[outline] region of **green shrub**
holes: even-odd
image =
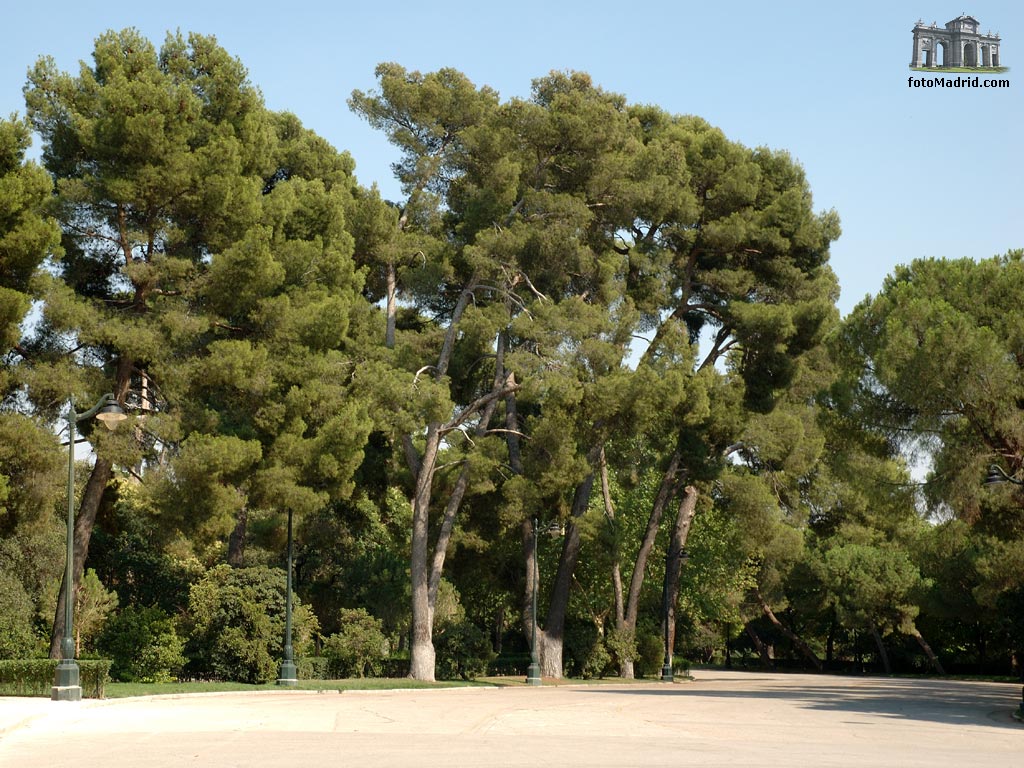
[[[35,611],[32,600],[19,579],[12,574],[4,571],[0,571],[0,659],[13,659],[30,655],[36,642],[31,629]]]
[[[339,614],[340,622],[340,631],[327,638],[324,647],[324,654],[329,660],[329,671],[332,676],[343,677],[362,677],[367,674],[374,675],[380,674],[381,664],[387,657],[389,652],[388,641],[384,634],[382,622],[368,613],[364,608],[342,609]]]
[[[114,679],[124,682],[168,682],[178,675],[185,662],[184,643],[175,630],[173,620],[160,608],[152,607],[146,608],[128,607],[107,623],[98,643],[100,651],[112,660],[111,674]]]
[[[50,696],[58,660],[52,659],[31,659],[27,660],[0,660],[0,695]],[[98,659],[78,660],[83,698],[103,698],[105,685],[111,664],[109,660]]]
[[[526,676],[532,657],[529,652],[511,653],[506,652],[492,660],[488,665],[488,674],[494,676]]]
[[[563,649],[563,665],[568,676],[585,678],[602,677],[612,668],[612,658],[604,644],[603,639],[592,621],[575,618],[566,621]]]
[[[187,630],[185,674],[202,679],[215,679],[254,683],[263,683],[275,679],[283,650],[286,577],[282,570],[265,567],[237,568],[221,565],[210,570],[190,588]],[[305,655],[317,625],[315,617],[293,596],[293,644],[296,657]]]
[[[605,642],[605,646],[611,657],[613,664],[621,668],[624,662],[637,660],[639,655],[636,634],[632,629],[620,630],[614,628],[607,631]]]
[[[328,679],[329,673],[329,659],[324,656],[308,656],[295,659],[298,679],[305,680],[321,680]]]
[[[446,626],[434,636],[436,674],[441,679],[454,679],[458,677],[469,680],[486,674],[488,665],[496,656],[491,645],[489,635],[467,620]]]
[[[98,577],[94,569],[90,568],[84,571],[80,584],[74,590],[74,629],[78,656],[83,656],[94,651],[94,641],[101,632],[111,612],[115,610],[118,604],[118,596],[116,592],[106,589]]]
[[[664,661],[664,640],[657,633],[640,631],[637,640],[638,654],[636,662],[636,675],[641,676],[650,676],[659,674]]]

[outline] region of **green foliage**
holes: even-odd
[[[221,564],[207,572],[190,590],[188,615],[185,620],[187,635],[185,653],[188,660],[184,670],[185,674],[200,678],[257,683],[274,679],[282,651],[284,630],[285,574],[280,570],[261,567],[234,569]],[[297,638],[295,652],[298,657],[304,652],[308,637],[315,629],[315,618],[301,607],[296,596],[293,607],[294,634]]]
[[[585,619],[570,619],[566,623],[563,651],[563,662],[566,674],[571,677],[580,677],[584,678],[603,677],[612,670],[613,659],[605,645],[604,640],[594,623]]]
[[[638,632],[637,643],[637,657],[635,661],[635,671],[639,677],[653,676],[659,673],[664,661],[664,640],[655,633],[650,631],[644,632]],[[680,663],[686,663],[681,657],[673,656],[673,665],[674,669],[678,667]]]
[[[111,659],[111,677],[122,682],[146,682],[151,683],[166,682],[176,679],[185,663],[184,650],[184,640],[178,636],[173,619],[160,608],[128,606],[108,621],[98,641],[98,650]]]
[[[490,663],[496,657],[488,635],[468,619],[448,624],[433,637],[437,656],[436,665],[436,674],[441,679],[456,679],[471,680],[486,674]]]
[[[389,644],[383,630],[382,622],[368,613],[364,608],[342,609],[339,616],[339,631],[329,636],[324,643],[323,652],[330,662],[329,671],[333,677],[361,677],[380,674],[380,663],[389,655]]]
[[[54,220],[44,214],[44,207],[52,189],[52,183],[45,171],[34,162],[25,163],[25,154],[30,144],[28,121],[0,119],[0,350],[7,351],[20,337],[20,324],[29,308],[30,298],[30,280],[39,266],[59,245],[59,231]],[[0,391],[7,395],[6,377],[0,372]]]
[[[854,541],[839,543],[825,551],[823,564],[825,580],[841,619],[854,626],[869,628],[875,627],[884,632],[911,630],[919,610],[915,599],[919,590],[924,586],[919,571],[904,551],[894,547]]]
[[[1013,492],[993,493],[981,487],[986,465],[999,460],[1012,474],[1024,468],[1024,420],[1019,406],[1024,378],[1020,364],[1023,338],[1016,298],[1024,287],[1024,254],[1016,250],[1002,257],[980,261],[922,259],[900,268],[887,279],[878,297],[861,303],[845,324],[836,346],[850,374],[835,402],[844,404],[894,447],[924,448],[934,455],[933,479],[926,488],[933,510],[950,504],[957,515],[1000,537],[1019,537],[1024,531]]]
[[[0,695],[50,696],[59,659],[32,659],[30,660],[0,660]],[[80,681],[83,698],[103,698],[104,690],[111,664],[110,660],[96,659],[79,659],[78,663],[80,670]]]
[[[484,625],[514,637],[523,588],[521,525],[533,517],[564,524],[566,547],[539,547],[544,589],[562,564],[565,605],[550,599],[553,638],[564,615],[566,668],[591,677],[631,658],[643,674],[660,667],[660,547],[672,513],[655,522],[635,631],[610,631],[612,566],[627,580],[670,456],[676,460],[668,511],[690,483],[700,496],[680,586],[679,645],[707,650],[761,614],[763,600],[817,648],[859,626],[938,633],[940,653],[979,659],[1014,648],[1024,557],[1020,488],[980,488],[987,463],[1024,473],[1022,391],[1024,254],[981,261],[920,260],[900,269],[838,329],[827,352],[820,344],[838,320],[827,249],[840,232],[835,212],[816,212],[804,171],[785,151],[744,147],[698,117],[673,115],[598,88],[584,73],[552,73],[536,80],[529,98],[505,100],[450,68],[424,74],[391,63],[378,66],[376,91],[353,93],[349,105],[399,149],[396,173],[407,198],[397,206],[355,183],[353,162],[288,114],[268,112],[243,66],[208,36],[171,34],[158,49],[133,29],[97,38],[92,62],[69,74],[45,57],[29,73],[26,120],[0,120],[0,343],[20,346],[0,366],[0,657],[30,654],[48,618],[63,557],[58,520],[64,454],[53,439],[58,403],[146,387],[146,412],[117,437],[86,432],[101,459],[127,467],[144,462],[143,483],[104,494],[76,614],[83,642],[99,631],[116,590],[122,609],[101,634],[120,677],[173,675],[182,649],[168,616],[184,612],[185,675],[256,681],[274,678],[283,634],[283,575],[268,568],[223,567],[280,562],[286,509],[297,514],[298,588],[323,618],[333,673],[362,675],[382,669],[384,648],[424,634],[432,615],[438,675],[473,677],[492,655]],[[923,526],[901,449],[931,454],[934,471],[921,496],[944,525]],[[443,574],[429,572],[437,516],[451,501],[458,508]],[[586,497],[601,447],[616,512]],[[294,636],[300,666],[318,626],[315,615],[298,603]],[[41,320],[20,340],[22,321],[32,299],[43,300]],[[25,160],[31,128],[41,136],[44,168]],[[425,585],[440,578],[436,602],[426,610]]]
[[[77,654],[81,655],[83,651],[92,647],[93,641],[102,630],[108,616],[118,606],[118,594],[106,589],[97,576],[94,569],[85,569],[81,582],[75,589],[74,606],[74,626]]]
[[[640,655],[638,639],[635,631],[631,629],[619,630],[614,628],[607,630],[605,638],[605,646],[615,664],[621,667],[625,662],[637,660]]]
[[[330,671],[330,659],[325,656],[304,656],[295,659],[298,679],[303,680],[324,680],[329,679]]]
[[[183,548],[169,519],[147,503],[148,495],[136,484],[123,480],[117,484],[117,498],[112,506],[101,511],[90,545],[89,562],[103,582],[117,592],[120,606],[159,607],[171,616],[186,611],[190,583],[201,575],[202,569],[197,560],[179,557],[172,553]]]
[[[32,632],[34,609],[33,601],[19,580],[14,575],[0,570],[0,659],[9,659],[24,658],[32,654],[35,639]]]

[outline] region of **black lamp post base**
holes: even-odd
[[[65,658],[56,666],[54,683],[50,697],[54,701],[80,701],[82,697],[82,690],[80,686],[80,671],[79,666],[75,660]]]
[[[527,674],[526,683],[530,685],[541,685],[542,683],[541,672],[539,666],[535,661],[529,665]]]
[[[674,678],[672,666],[668,664],[664,664],[662,668],[660,682],[674,682]]]
[[[79,686],[53,686],[51,690],[51,701],[82,701],[82,688]]]
[[[279,686],[294,686],[298,684],[296,665],[291,661],[284,661],[281,665],[279,676],[275,683]]]

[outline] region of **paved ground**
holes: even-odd
[[[871,766],[984,768],[1024,766],[1024,727],[1010,716],[1019,702],[1020,686],[1002,684],[702,671],[689,683],[484,689],[480,688],[336,693],[272,692],[156,697],[75,703],[0,697],[0,767],[15,768],[174,766],[407,766],[686,766]]]

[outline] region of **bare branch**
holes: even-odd
[[[526,273],[520,270],[518,274],[522,277],[530,291],[542,301],[548,301],[549,299],[534,286]]]
[[[426,365],[419,369],[416,373],[413,380],[412,385],[415,386],[418,382],[419,376],[429,370],[436,370],[436,367],[432,365]]]
[[[474,413],[480,410],[493,401],[518,390],[520,385],[515,382],[514,373],[510,372],[505,380],[499,387],[495,387],[492,391],[469,404],[466,408],[449,422],[440,428],[440,434],[446,434],[461,425]]]

